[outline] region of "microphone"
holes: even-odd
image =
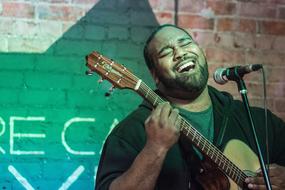
[[[221,85],[224,84],[230,80],[231,81],[236,81],[243,77],[244,75],[253,71],[256,71],[262,68],[262,65],[260,64],[252,64],[250,65],[240,66],[236,66],[228,68],[219,68],[214,72],[213,77],[216,83],[221,84]]]

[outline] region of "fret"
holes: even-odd
[[[233,174],[233,178],[236,182],[237,180],[238,174],[234,172]]]
[[[234,172],[236,171],[232,169],[229,174],[229,175],[235,182],[237,180],[238,174],[239,173]]]
[[[204,142],[202,147],[201,150],[204,151],[205,146],[206,142]],[[209,149],[208,148],[208,150],[209,150]],[[208,153],[207,152],[207,154],[208,154]]]
[[[221,163],[223,163],[222,160],[222,158],[220,158],[219,166],[221,167]]]
[[[228,175],[229,174],[228,171],[229,167],[226,167],[225,171]]]
[[[218,155],[217,153],[216,160],[215,158],[214,162],[217,163]]]
[[[211,159],[212,160],[215,152],[214,151],[213,149],[211,156],[210,155]],[[211,148],[212,148],[212,147],[211,146]]]
[[[183,120],[180,116],[179,118],[181,123],[180,124],[180,131],[184,131],[182,130],[186,128],[184,126],[185,120]],[[188,134],[185,135],[188,136]]]
[[[146,99],[147,98],[151,89],[149,88],[148,87],[147,92],[145,95]]]
[[[198,134],[197,140],[198,140],[197,145],[198,147],[201,140],[201,136],[199,135]]]
[[[155,106],[156,106],[156,102],[157,102],[158,97],[157,95],[153,104]]]
[[[228,175],[231,176],[232,176],[233,169],[232,171],[232,169],[228,167],[229,168],[229,172]]]
[[[193,139],[194,140],[196,136],[197,132],[197,130],[194,130]]]
[[[236,181],[239,185],[240,181],[241,175],[239,174],[235,175],[237,176]]]
[[[189,136],[190,130],[189,128],[186,128],[187,132],[187,136]]]
[[[223,162],[222,170],[223,168],[224,170],[225,164],[225,162]]]
[[[208,148],[207,153],[208,156],[209,154],[210,148]]]

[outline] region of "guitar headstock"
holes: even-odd
[[[114,85],[114,87],[121,88],[126,88],[135,89],[139,79],[129,71],[123,66],[104,56],[95,51],[86,56],[86,65],[90,70],[95,72],[99,74],[102,78],[102,79],[106,79]]]

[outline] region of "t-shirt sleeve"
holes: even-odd
[[[146,138],[144,126],[144,122],[151,110],[141,107],[133,112],[116,126],[112,131],[106,140],[104,144],[96,176],[95,190],[107,190],[114,179],[121,175],[130,168],[134,160],[139,153],[143,148],[146,141]]]
[[[112,181],[123,173],[130,167],[133,162],[139,151],[137,150],[130,144],[126,141],[119,137],[115,135],[110,135],[107,139],[104,145],[102,153],[100,160],[99,167],[97,173],[96,181],[96,185],[95,189],[98,190],[107,190],[109,187]]]

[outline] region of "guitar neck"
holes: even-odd
[[[195,146],[206,156],[212,160],[218,167],[221,170],[226,174],[241,187],[243,186],[244,181],[247,176],[242,170],[241,170],[225,156],[224,156],[222,152],[217,148],[192,126],[187,120],[180,116],[180,124],[179,122],[181,132],[190,139],[194,146]],[[150,88],[143,82],[140,80],[138,80],[135,90],[154,107],[163,102],[165,101],[160,97]]]

